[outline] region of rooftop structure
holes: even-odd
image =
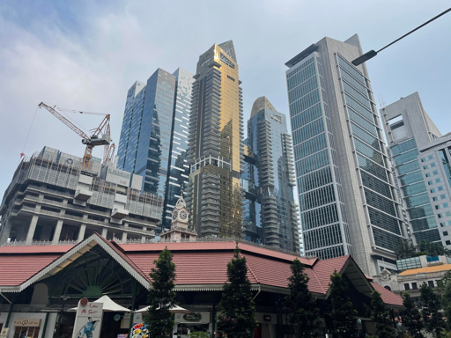
[[[375,282],[376,282],[388,290],[400,295],[407,291],[408,291],[417,304],[419,302],[420,290],[421,285],[425,283],[429,285],[432,289],[438,287],[438,282],[444,277],[447,272],[451,270],[451,258],[444,256],[429,256],[423,255],[421,256],[398,260],[397,262],[400,273],[391,272],[387,270],[383,270],[379,275],[374,277]]]
[[[24,242],[29,245],[35,242],[42,243],[52,242],[56,244],[62,241],[79,242],[96,232],[100,233],[106,238],[118,237],[125,241],[133,239],[145,242],[154,239],[154,230],[161,217],[163,198],[139,190],[141,186],[141,177],[117,169],[111,164],[102,168],[100,162],[92,159],[88,170],[82,169],[82,159],[44,146],[41,152],[35,153],[30,159],[24,158],[18,167],[9,186],[5,192],[0,208],[2,223],[0,230],[0,244],[10,241]]]

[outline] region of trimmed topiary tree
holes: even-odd
[[[172,254],[166,247],[160,254],[158,260],[154,260],[156,266],[151,269],[150,278],[151,276],[151,288],[148,295],[148,304],[150,307],[145,319],[145,323],[149,325],[148,330],[148,336],[154,338],[166,338],[172,336],[172,332],[174,323],[171,312],[169,310],[176,305],[176,293],[172,290],[175,286],[176,271],[176,266],[172,261]]]
[[[256,326],[255,309],[251,288],[251,284],[247,276],[247,266],[245,257],[240,257],[240,251],[237,244],[233,258],[227,265],[227,270],[228,282],[224,284],[222,298],[220,302],[221,311],[219,315],[218,327],[226,332],[229,338],[251,338],[253,334],[253,330]]]

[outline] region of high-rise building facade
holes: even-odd
[[[240,185],[240,179],[241,173],[244,169],[243,152],[243,128],[242,99],[236,55],[232,40],[221,44],[215,44],[199,58],[193,89],[189,138],[189,161],[191,166],[190,181],[186,199],[190,212],[190,221],[200,236],[241,236],[242,200],[242,193]]]
[[[252,183],[247,185],[253,188],[253,194],[251,189],[244,189],[246,199],[245,218],[250,224],[242,225],[247,228],[252,224],[261,227],[260,234],[262,242],[267,245],[279,247],[285,250],[299,252],[300,248],[299,227],[297,212],[297,207],[294,202],[293,189],[295,182],[292,146],[291,136],[287,129],[286,116],[276,111],[276,110],[266,97],[260,97],[254,102],[248,124],[248,131],[246,144],[252,152],[252,158],[248,159],[249,155],[245,153],[245,178]]]
[[[305,253],[327,258],[351,254],[366,274],[374,275],[384,268],[396,270],[394,251],[406,234],[392,176],[368,75],[365,65],[354,67],[350,61],[363,54],[358,37],[354,35],[344,42],[326,38],[312,45],[286,63],[289,68],[286,73],[299,199]]]
[[[189,168],[186,155],[191,102],[191,93],[194,80],[193,75],[185,70],[180,68],[171,74],[159,68],[149,79],[146,85],[138,81],[129,89],[124,114],[118,153],[119,158],[118,167],[144,177],[142,190],[164,196],[164,205],[162,221],[163,226],[170,227],[172,210],[183,189],[183,185],[188,182]]]
[[[450,245],[451,223],[451,212],[449,174],[449,136],[443,136],[424,109],[418,93],[414,93],[381,109],[380,111],[385,123],[385,131],[405,207],[407,211],[408,220],[417,244],[422,241],[433,242],[440,242],[444,245]]]

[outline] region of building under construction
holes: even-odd
[[[41,152],[36,153],[29,159],[23,158],[17,169],[9,186],[5,192],[0,209],[1,220],[0,233],[0,245],[13,241],[29,244],[67,241],[72,242],[79,242],[96,232],[109,239],[115,238],[125,242],[129,241],[142,242],[150,241],[155,237],[154,230],[161,218],[163,202],[161,197],[141,191],[142,177],[117,169],[113,163],[102,166],[99,159],[92,158],[88,169],[82,169],[83,159],[44,146]]]

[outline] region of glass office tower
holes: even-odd
[[[193,86],[193,94],[190,125],[189,158],[191,169],[189,188],[186,200],[190,210],[190,221],[200,236],[232,236],[241,237],[242,195],[240,184],[241,173],[244,169],[242,99],[236,55],[232,41],[228,41],[221,44],[214,44],[210,49],[200,56],[195,77],[196,81]]]
[[[370,275],[375,275],[384,268],[396,270],[394,250],[405,236],[405,230],[385,147],[367,72],[365,65],[355,67],[350,62],[362,54],[358,35],[354,36],[344,42],[326,38],[312,45],[286,63],[289,68],[286,73],[294,148],[295,162],[305,253],[327,258],[351,254],[364,272]]]
[[[445,246],[447,237],[439,234],[447,233],[448,225],[445,219],[446,213],[441,213],[445,209],[443,204],[448,205],[449,199],[448,194],[444,195],[446,189],[443,185],[443,180],[440,176],[441,172],[437,163],[442,162],[438,155],[433,152],[426,155],[419,153],[423,151],[427,152],[429,147],[433,148],[442,135],[438,129],[424,109],[418,93],[414,93],[380,109],[381,115],[385,122],[385,131],[404,203],[407,210],[408,220],[416,242],[424,241],[431,242],[442,241]],[[445,223],[439,230],[438,225]]]
[[[171,211],[179,197],[184,184],[188,182],[189,172],[186,155],[190,112],[193,75],[180,68],[171,74],[159,68],[149,79],[146,85],[138,81],[129,89],[124,114],[118,152],[118,168],[143,176],[143,190],[160,195],[165,197],[162,221],[163,225],[169,227],[171,218]]]
[[[248,126],[247,145],[252,152],[253,161],[246,159],[249,155],[245,154],[245,178],[254,182],[255,199],[246,195],[246,206],[245,215],[248,219],[247,213],[255,214],[255,218],[259,217],[260,221],[254,220],[261,228],[260,234],[262,242],[267,245],[279,247],[286,250],[299,252],[300,248],[299,239],[297,207],[294,203],[293,189],[295,182],[291,135],[288,133],[285,114],[278,113],[266,97],[260,97],[254,102]],[[258,215],[252,212],[252,208],[247,208],[247,204],[253,202],[261,205],[261,211]]]

